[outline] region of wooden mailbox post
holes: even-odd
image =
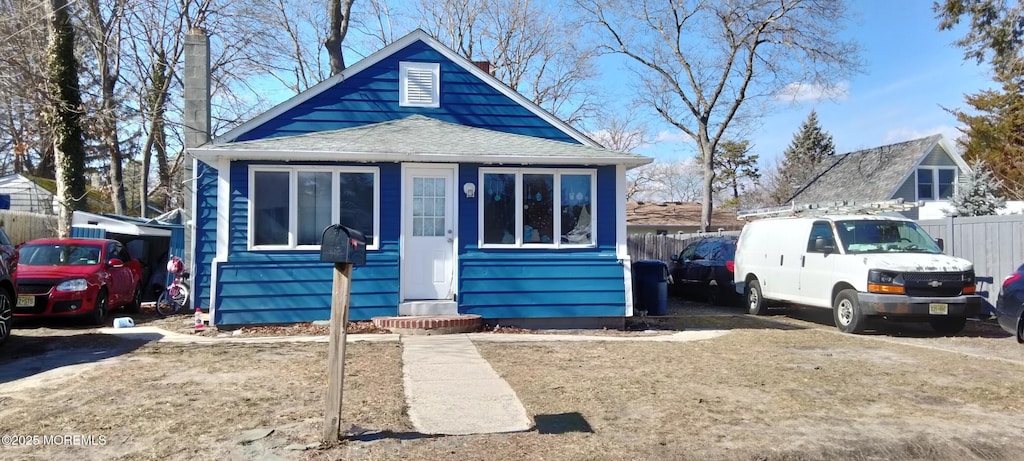
[[[340,434],[343,396],[344,370],[348,320],[349,316],[349,300],[352,265],[365,265],[366,249],[365,238],[361,232],[336,224],[326,228],[323,234],[321,246],[321,261],[334,262],[331,305],[328,365],[328,382],[322,440],[329,443],[338,442]]]

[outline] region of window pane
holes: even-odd
[[[955,180],[955,170],[949,169],[938,170],[938,199],[948,199],[953,196]]]
[[[263,172],[254,172],[253,197],[253,241],[255,245],[288,245],[289,207],[289,172]]]
[[[374,226],[374,174],[369,172],[363,173],[349,173],[343,172],[339,174],[340,194],[340,224],[360,231],[364,234],[367,245],[373,245],[376,237]]]
[[[320,245],[324,229],[331,224],[332,215],[331,210],[332,203],[331,172],[298,172],[297,177],[298,182],[297,187],[298,226],[297,245]]]
[[[917,179],[918,199],[923,200],[930,200],[934,199],[934,187],[933,174],[932,170],[926,169],[917,169]]]
[[[554,216],[553,203],[553,188],[554,176],[550,174],[523,174],[523,243],[553,243]]]
[[[573,244],[589,244],[593,242],[592,235],[591,181],[591,175],[561,175],[561,242]]]
[[[516,240],[514,228],[516,220],[515,207],[515,174],[484,174],[483,199],[483,242],[494,244],[514,244]]]

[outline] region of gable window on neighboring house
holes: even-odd
[[[480,203],[480,241],[482,247],[544,247],[553,248],[594,246],[596,242],[594,227],[597,221],[594,214],[596,187],[594,170],[544,169],[486,169],[481,169],[481,181],[483,192]]]
[[[379,196],[378,169],[370,167],[349,167],[331,168],[307,166],[285,167],[250,167],[249,222],[249,248],[260,250],[301,249],[319,249],[324,229],[335,222],[364,232],[368,249],[379,249],[376,238],[379,220]]]
[[[917,200],[949,200],[953,195],[957,178],[957,172],[956,168],[944,167],[919,167],[917,170]]]
[[[400,62],[399,105],[405,107],[420,107],[435,108],[440,107],[440,69],[438,63],[409,62]]]

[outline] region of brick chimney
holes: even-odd
[[[491,69],[491,65],[490,65],[489,61],[473,61],[473,64],[477,67],[485,72],[493,76],[494,75]]]
[[[183,163],[182,189],[183,201],[183,221],[186,225],[184,242],[185,254],[183,258],[186,267],[196,274],[193,258],[193,234],[194,230],[193,213],[193,196],[197,181],[194,177],[193,158],[186,149],[200,146],[210,141],[211,125],[211,110],[210,95],[211,91],[209,39],[204,30],[194,26],[184,36],[184,73],[183,80],[184,112],[183,116],[184,128],[185,157]]]

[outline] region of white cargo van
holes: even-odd
[[[928,321],[937,332],[956,333],[963,329],[967,318],[978,315],[982,301],[975,293],[975,275],[972,262],[943,254],[937,242],[910,219],[873,215],[832,215],[834,216],[769,218],[748,222],[742,230],[737,246],[734,271],[737,292],[744,295],[749,313],[757,315],[764,314],[769,303],[779,301],[833,309],[835,324],[842,332],[855,333],[862,331],[869,316],[922,321]]]

